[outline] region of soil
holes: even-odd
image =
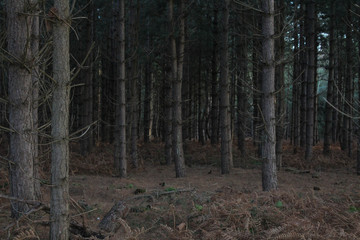
[[[279,190],[268,192],[262,192],[261,175],[261,162],[255,155],[256,150],[251,141],[247,141],[248,152],[245,157],[240,157],[238,150],[234,150],[234,160],[240,159],[241,168],[234,168],[229,175],[220,175],[220,155],[219,146],[203,145],[193,141],[187,141],[184,146],[187,161],[186,178],[175,178],[174,166],[164,166],[163,143],[154,141],[146,144],[139,142],[140,169],[130,169],[127,179],[121,179],[113,176],[112,161],[113,147],[108,144],[99,144],[90,155],[85,157],[78,154],[78,145],[72,144],[70,188],[72,221],[85,228],[102,235],[90,236],[72,235],[72,239],[251,239],[360,239],[360,180],[355,171],[355,152],[353,158],[347,157],[338,146],[332,146],[330,156],[323,156],[321,145],[315,146],[313,161],[307,165],[303,163],[303,151],[293,154],[293,147],[287,142],[284,147],[283,167],[278,173]],[[0,197],[0,239],[48,239],[48,225],[49,215],[43,211],[39,211],[17,223],[12,220],[8,200]],[[111,207],[121,199],[129,210],[124,218],[119,220],[119,229],[114,233],[106,233],[98,228],[98,224]],[[4,163],[0,169],[0,193],[9,194],[7,173]],[[45,180],[42,186],[43,194],[43,203],[49,203],[49,189]],[[45,159],[42,173],[44,180],[48,179],[49,162]]]

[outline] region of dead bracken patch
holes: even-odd
[[[154,141],[150,143],[139,142],[140,169],[130,169],[128,178],[122,179],[112,177],[113,162],[113,146],[106,144],[100,144],[87,156],[82,156],[76,152],[76,143],[72,145],[70,178],[71,214],[71,227],[72,239],[200,239],[314,239],[360,239],[360,180],[355,174],[355,158],[349,158],[336,146],[332,146],[330,156],[322,155],[322,146],[315,146],[312,165],[303,164],[303,153],[299,148],[297,154],[293,154],[293,147],[287,142],[284,146],[284,168],[278,172],[279,187],[277,191],[261,192],[261,163],[255,154],[256,150],[251,141],[247,142],[247,156],[240,159],[241,168],[233,169],[229,175],[221,175],[219,167],[220,159],[219,146],[204,145],[191,141],[185,142],[185,151],[187,166],[187,176],[182,179],[175,178],[174,166],[165,166],[162,143]],[[32,213],[23,217],[17,222],[11,219],[9,199],[0,198],[0,239],[48,239],[49,218],[48,211],[49,194],[48,179],[43,179],[43,194],[42,205],[35,205]],[[118,228],[115,232],[105,232],[99,228],[99,224],[108,211],[119,201],[123,201],[128,213],[116,219]],[[0,194],[9,195],[9,182],[6,164],[0,166]],[[43,161],[41,176],[49,176],[47,161]],[[240,154],[234,145],[234,157],[239,158]]]

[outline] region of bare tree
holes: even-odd
[[[126,100],[125,77],[125,0],[117,0],[116,4],[118,7],[118,16],[116,21],[117,33],[116,42],[120,45],[116,54],[118,58],[116,69],[116,109],[115,132],[115,150],[114,157],[115,169],[120,177],[126,177],[127,173],[126,145]]]
[[[277,188],[276,156],[275,149],[276,144],[275,121],[275,69],[274,38],[274,0],[262,0],[262,8],[263,12],[262,21],[262,31],[263,37],[262,56],[263,60],[262,77],[262,99],[261,109],[264,127],[262,134],[262,156],[263,160],[262,175],[262,184],[264,192]]]
[[[306,4],[306,16],[307,20],[306,29],[306,37],[307,57],[307,61],[308,65],[307,70],[307,95],[306,130],[306,142],[305,159],[308,163],[311,160],[312,156],[313,139],[314,131],[314,87],[315,65],[315,7],[315,3],[313,0],[309,0]]]
[[[69,222],[69,136],[69,114],[70,92],[70,75],[69,52],[69,29],[70,23],[69,0],[55,0],[54,7],[57,17],[53,27],[54,50],[53,51],[53,77],[55,84],[52,101],[52,122],[51,120],[52,129],[51,134],[53,139],[52,143],[51,162],[51,205],[50,216],[51,220],[50,231],[50,239],[56,240],[63,239],[69,239],[69,234],[68,230]]]
[[[221,170],[222,174],[228,174],[233,163],[232,158],[232,149],[230,119],[230,93],[228,73],[229,72],[228,65],[228,32],[229,12],[229,8],[230,0],[223,0],[223,8],[222,25],[220,53],[220,119],[221,141]]]
[[[176,177],[185,177],[185,162],[183,149],[182,130],[182,121],[181,94],[183,75],[183,69],[185,38],[185,0],[181,0],[180,5],[181,16],[180,19],[179,47],[178,52],[178,57],[176,50],[175,32],[171,30],[170,37],[170,43],[172,72],[173,90],[173,114],[172,151],[175,164]],[[175,24],[173,12],[173,0],[169,0],[169,17],[170,23],[173,27],[174,31],[174,24]]]

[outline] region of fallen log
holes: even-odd
[[[129,211],[128,207],[126,206],[125,205],[123,201],[120,201],[116,203],[104,217],[99,224],[99,228],[107,232],[116,232],[121,225],[121,224],[118,220],[121,218],[125,218]]]

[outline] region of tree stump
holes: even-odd
[[[107,232],[116,232],[121,225],[118,219],[123,218],[125,218],[129,211],[128,207],[125,206],[124,202],[120,201],[114,205],[111,209],[104,217],[99,224],[99,228]]]

